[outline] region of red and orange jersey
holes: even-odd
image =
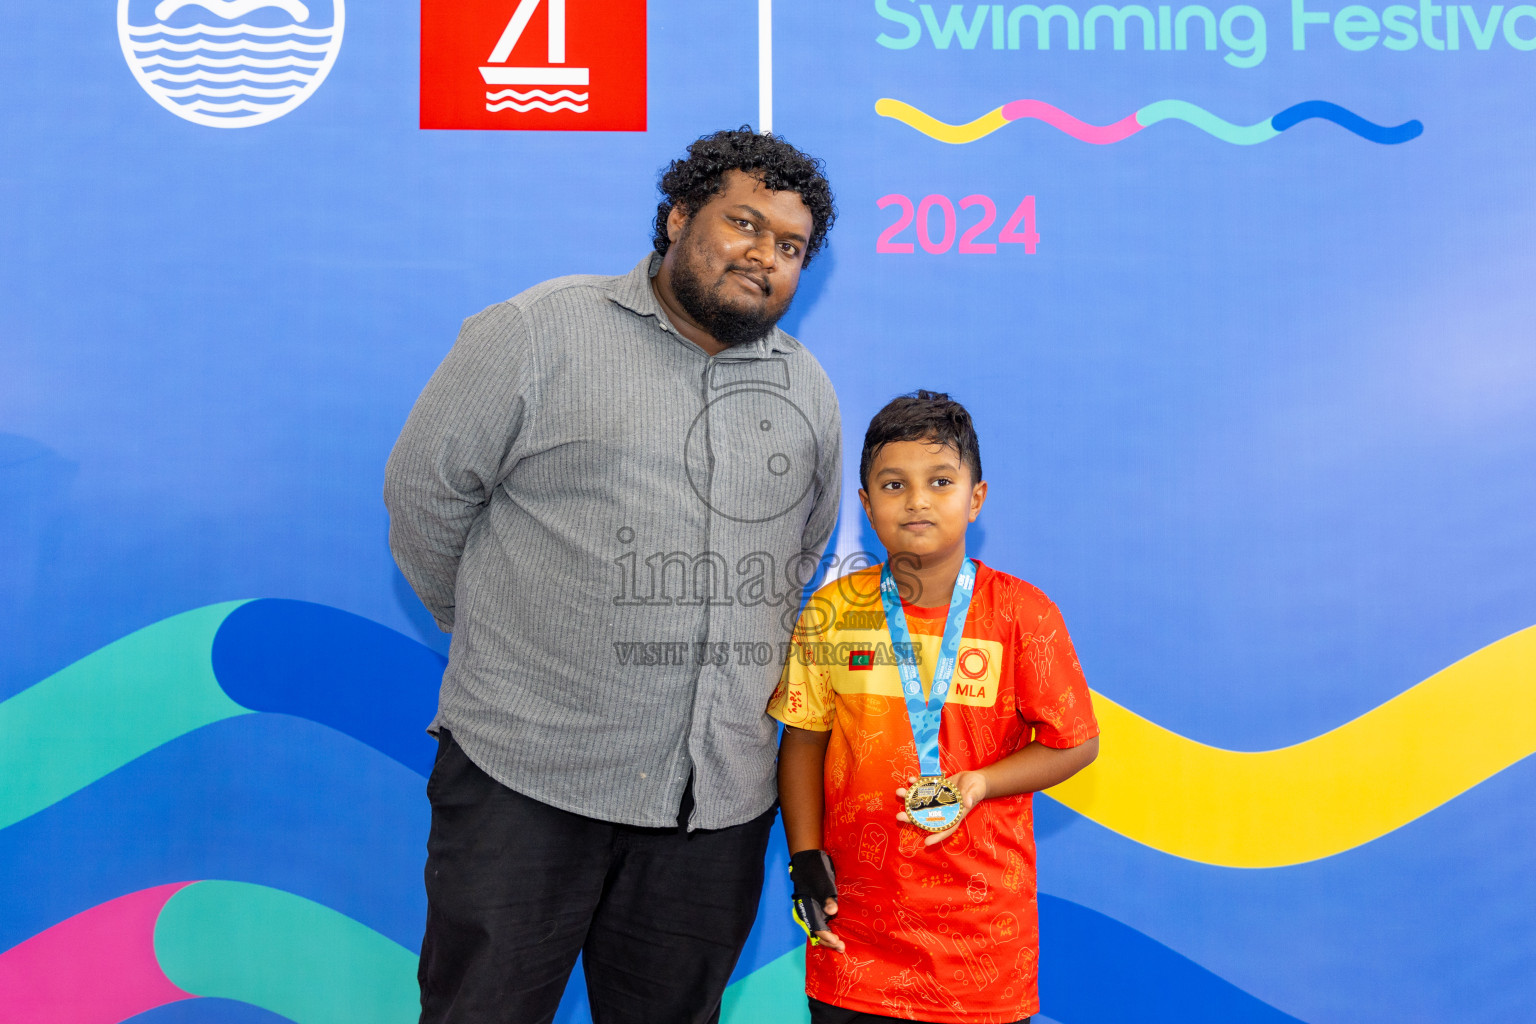
[[[803,612],[768,713],[788,725],[831,733],[826,757],[824,843],[836,867],[840,911],[832,926],[848,946],[842,955],[814,945],[807,954],[807,992],[814,998],[856,1011],[925,1021],[1004,1024],[1038,1012],[1037,980],[1038,938],[1031,794],[988,800],[971,811],[954,837],[924,848],[926,834],[894,817],[902,806],[894,791],[917,773],[918,759],[879,593],[879,566],[841,578],[818,591]],[[941,765],[946,775],[986,766],[1034,741],[1056,748],[1076,747],[1099,733],[1086,684],[1062,618],[1051,600],[1030,584],[979,564],[974,591],[940,728]],[[931,684],[947,609],[904,605],[925,693]]]

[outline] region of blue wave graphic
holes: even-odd
[[[445,659],[419,642],[365,618],[324,605],[292,600],[266,599],[248,602],[231,613],[220,626],[213,642],[212,663],[220,686],[229,697],[250,710],[293,715],[329,726],[376,749],[425,777],[431,771],[437,742],[424,731],[435,712]]]
[[[253,1005],[222,998],[195,998],[165,1005],[130,1018],[123,1024],[290,1024],[289,1019]]]
[[[1130,926],[1074,902],[1039,893],[1041,948],[1040,994],[1043,1011],[1064,1024],[1271,1024],[1304,1024],[1296,1018],[1278,1010]]]
[[[1339,105],[1328,101],[1316,100],[1296,104],[1274,115],[1271,119],[1271,126],[1278,132],[1282,132],[1307,119],[1321,119],[1329,121],[1374,143],[1392,145],[1409,141],[1421,135],[1424,129],[1421,121],[1411,120],[1395,126],[1378,125]]]

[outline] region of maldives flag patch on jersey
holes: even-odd
[[[849,670],[858,670],[867,671],[873,669],[875,652],[871,650],[850,650],[848,666]]]

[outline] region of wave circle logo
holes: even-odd
[[[159,105],[186,120],[209,127],[242,128],[269,122],[292,111],[312,95],[329,73],[339,52],[344,28],[344,0],[118,0],[118,32],[122,52],[136,80]]]

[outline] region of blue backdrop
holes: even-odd
[[[1038,798],[1044,1014],[1067,1024],[1121,1021],[1508,1022],[1536,1013],[1536,773],[1536,578],[1536,192],[1536,6],[1284,4],[1170,7],[779,0],[772,8],[772,128],[827,162],[841,217],[786,321],[832,376],[853,452],[874,409],[915,386],[949,390],[976,414],[991,491],[975,553],[1045,589],[1063,609],[1093,690],[1193,750],[1270,751],[1305,743],[1359,718],[1370,742],[1320,768],[1325,785],[1265,787],[1254,802],[1304,808],[1391,756],[1449,787],[1439,798],[1388,790],[1350,804],[1364,820],[1394,801],[1408,812],[1317,854],[1202,856],[1126,824],[1113,796]],[[422,9],[413,4],[161,3],[126,1],[0,9],[0,964],[0,1004],[49,1021],[410,1021],[412,955],[421,933],[428,719],[446,644],[391,563],[381,496],[383,462],[413,400],[467,315],[552,275],[625,272],[648,246],[656,172],[699,133],[761,120],[756,5],[659,0],[648,5],[645,132],[419,129]],[[776,850],[764,910],[726,1005],[728,1022],[792,1020],[797,966]],[[352,1009],[305,996],[304,965],[319,956],[354,982]],[[836,556],[869,546],[849,465]],[[108,995],[72,995],[70,970],[112,963]],[[272,953],[233,972],[242,920]],[[568,0],[572,40],[613,2]],[[1205,806],[1195,832],[1223,833],[1231,808]],[[1341,820],[1334,807],[1309,824],[1326,847]],[[1436,673],[1493,645],[1453,679]],[[574,989],[561,1019],[586,1019]]]

